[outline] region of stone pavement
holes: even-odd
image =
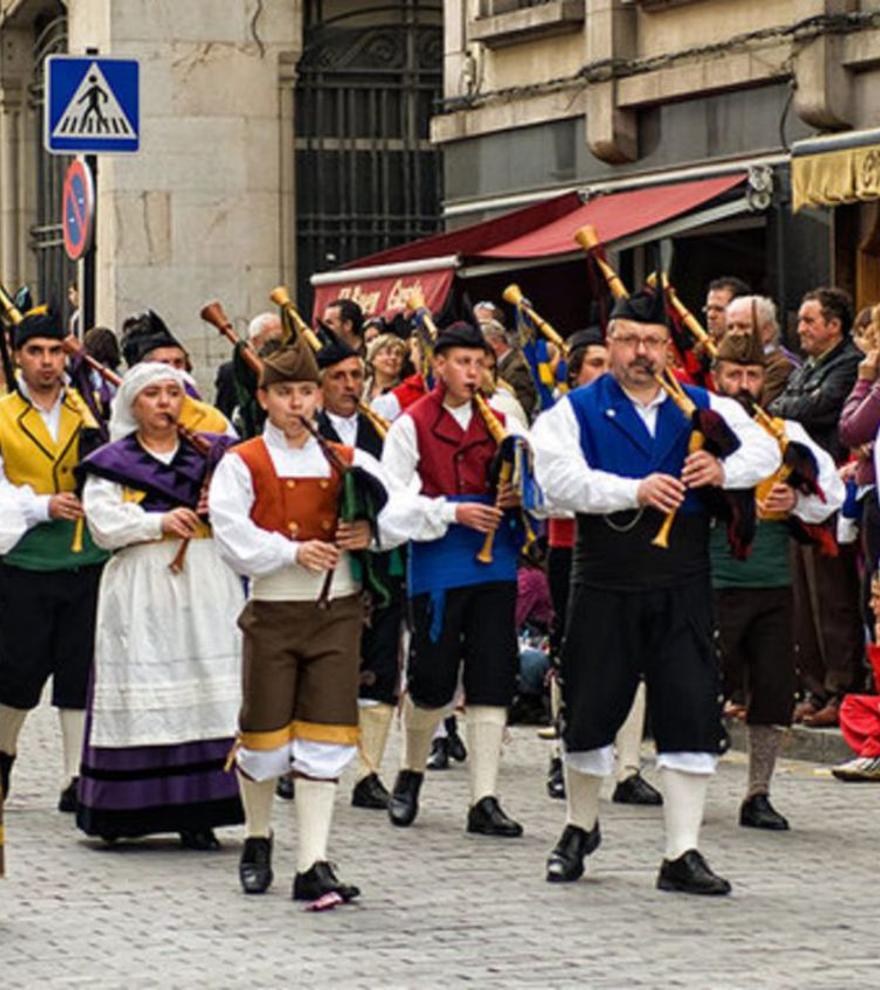
[[[212,855],[182,851],[171,837],[109,847],[79,835],[69,817],[56,813],[58,744],[55,716],[43,707],[26,725],[6,817],[8,876],[0,885],[0,988],[271,988],[285,986],[404,988],[472,986],[482,988],[555,987],[732,990],[832,990],[872,990],[878,986],[880,786],[840,784],[815,765],[790,761],[781,766],[774,800],[794,824],[791,834],[766,834],[738,828],[735,817],[745,774],[742,754],[728,754],[711,789],[703,846],[712,864],[735,884],[732,898],[711,901],[658,892],[653,885],[663,846],[660,811],[602,804],[603,843],[581,883],[557,888],[543,882],[544,857],[562,825],[563,805],[545,797],[543,779],[548,749],[531,728],[516,727],[506,750],[501,788],[505,806],[526,825],[524,839],[508,842],[468,836],[463,831],[468,776],[462,767],[428,775],[420,819],[411,830],[393,830],[384,815],[348,806],[349,778],[341,789],[332,853],[344,878],[362,885],[361,901],[325,914],[308,914],[288,899],[293,868],[294,809],[276,801],[276,882],[267,896],[246,898],[239,891],[236,872],[240,835],[236,828],[222,832],[223,850]]]

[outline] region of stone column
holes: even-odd
[[[292,207],[292,190],[283,182],[292,157],[290,77],[281,67],[294,63],[301,48],[300,0],[263,0],[262,7],[242,0],[187,0],[186,4],[147,0],[69,0],[69,46],[72,54],[94,45],[106,54],[139,58],[141,65],[141,151],[135,155],[99,159],[97,248],[98,258],[97,321],[119,329],[125,316],[149,306],[157,310],[190,350],[199,382],[208,397],[214,366],[229,356],[229,345],[198,319],[202,303],[218,297],[240,329],[254,313],[270,308],[268,293],[282,274],[289,278],[290,257],[284,244],[293,233],[285,218]]]

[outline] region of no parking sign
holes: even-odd
[[[69,167],[65,176],[62,199],[62,226],[65,251],[71,260],[76,261],[83,257],[92,245],[95,211],[94,185],[90,169],[81,161],[75,160]]]

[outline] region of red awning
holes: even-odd
[[[578,192],[570,192],[483,222],[424,238],[359,259],[346,265],[340,270],[393,264],[452,255],[477,256],[496,245],[521,237],[577,210],[583,204]]]
[[[512,259],[544,257],[570,253],[578,248],[573,236],[579,228],[588,224],[594,226],[602,243],[606,244],[665,222],[689,211],[725,193],[747,179],[745,172],[732,175],[683,183],[651,187],[600,196],[559,218],[532,231],[479,251],[479,257]]]
[[[603,245],[670,221],[726,193],[747,179],[746,172],[731,175],[601,195],[584,204],[575,191],[511,213],[443,234],[439,234],[360,259],[344,267],[312,277],[315,294],[313,315],[320,318],[327,304],[335,298],[349,298],[359,303],[366,315],[392,315],[402,309],[411,290],[420,288],[429,308],[435,312],[442,308],[458,268],[464,261],[478,269],[480,260],[523,259],[526,268],[530,259],[570,255],[578,250],[573,235],[582,225],[593,224]]]

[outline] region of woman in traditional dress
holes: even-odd
[[[139,363],[127,372],[115,398],[110,423],[111,442],[84,460],[79,468],[86,474],[83,502],[89,528],[97,544],[114,553],[103,574],[99,594],[94,671],[80,785],[77,824],[84,832],[110,840],[177,831],[186,848],[209,849],[219,846],[213,828],[243,821],[235,776],[223,768],[233,744],[240,698],[240,637],[235,620],[245,601],[240,581],[220,559],[208,528],[200,519],[201,495],[208,459],[189,442],[180,440],[177,423],[185,393],[185,375],[165,364]],[[190,540],[181,572],[173,574],[169,567],[183,539]],[[219,444],[222,438],[202,436]]]

